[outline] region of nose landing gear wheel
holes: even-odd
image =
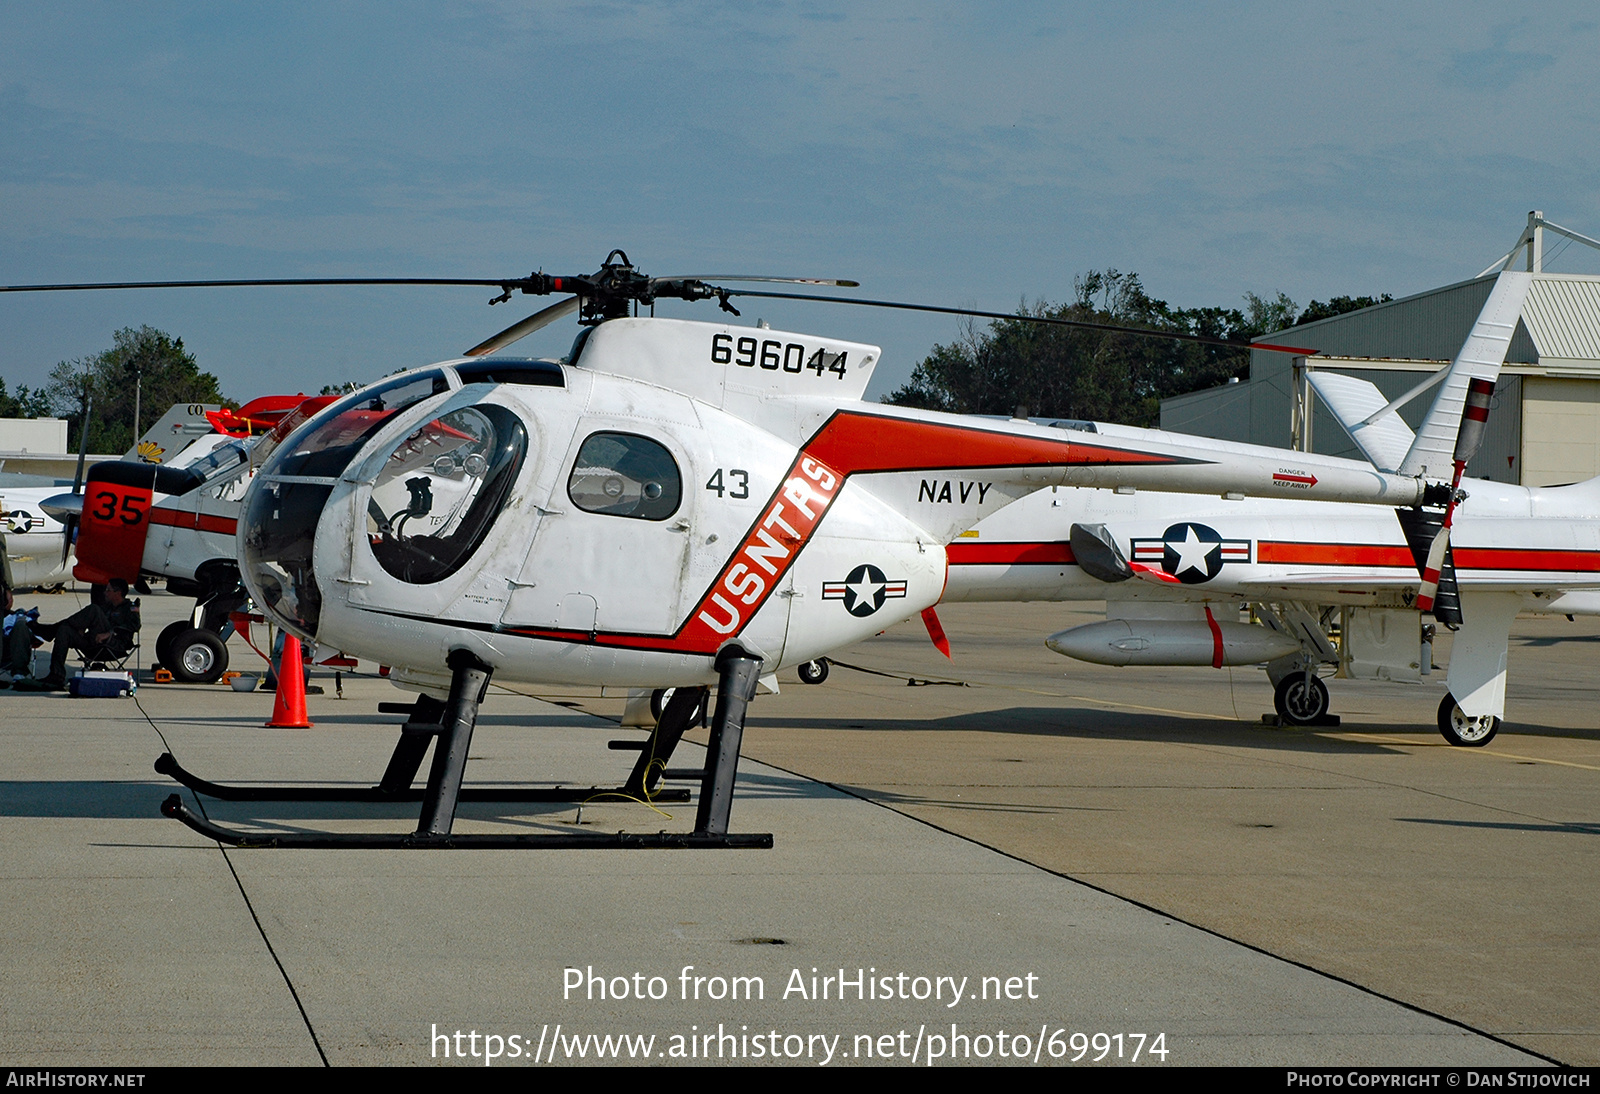
[[[1487,744],[1496,735],[1501,724],[1501,719],[1492,715],[1469,716],[1463,712],[1452,695],[1447,693],[1442,700],[1438,712],[1438,727],[1445,739],[1453,745],[1467,747],[1480,747]]]
[[[1296,672],[1282,679],[1275,689],[1274,701],[1276,710],[1281,719],[1288,724],[1300,726],[1315,724],[1327,717],[1330,704],[1328,689],[1319,678]]]
[[[799,679],[802,683],[810,685],[820,685],[826,680],[829,674],[829,665],[825,658],[801,663],[797,668]]]

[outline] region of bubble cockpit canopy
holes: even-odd
[[[367,506],[366,536],[374,557],[388,574],[415,585],[439,581],[458,570],[482,541],[506,501],[528,450],[528,430],[517,414],[505,406],[485,403],[454,409],[423,423],[396,441],[377,474]],[[259,472],[239,524],[244,577],[259,605],[286,627],[308,639],[316,635],[323,598],[312,564],[316,532],[323,511],[339,479],[356,460],[364,458],[367,445],[398,413],[455,388],[446,369],[436,368],[395,377],[342,399],[325,408],[271,453]],[[560,366],[548,362],[484,363],[463,364],[458,378],[467,381],[563,386]]]

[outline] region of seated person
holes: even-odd
[[[3,635],[0,639],[0,685],[8,684],[17,679],[25,679],[31,676],[32,650],[35,642],[31,627],[37,620],[37,610],[19,611],[15,610],[12,590],[8,587],[0,587],[3,591],[3,611],[0,616],[3,621]]]
[[[65,667],[70,651],[75,650],[90,658],[104,649],[110,656],[120,656],[133,649],[133,637],[140,628],[139,607],[128,599],[128,582],[114,577],[108,583],[101,603],[94,603],[56,624],[37,624],[32,630],[41,637],[55,639],[50,672],[43,683],[50,688],[60,689],[66,686]]]

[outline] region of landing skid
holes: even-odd
[[[719,834],[697,831],[683,833],[541,834],[518,835],[392,834],[377,835],[318,833],[292,834],[250,834],[216,825],[192,813],[174,793],[161,805],[163,815],[176,819],[207,838],[241,848],[358,849],[690,849],[737,848],[770,849],[773,845],[772,834]]]
[[[163,753],[154,763],[154,770],[207,797],[229,802],[260,802],[264,801],[372,803],[421,802],[426,794],[423,788],[408,787],[391,791],[381,787],[355,788],[286,786],[233,786],[209,781],[184,769],[170,753]],[[458,802],[556,803],[584,802],[607,797],[634,797],[619,787],[549,787],[462,788],[458,795]],[[666,803],[687,803],[691,798],[687,788],[662,789],[649,800]]]
[[[241,787],[212,783],[185,771],[169,753],[157,760],[156,769],[204,795],[230,801],[421,802],[418,830],[411,834],[253,833],[220,826],[188,810],[176,793],[163,802],[161,812],[207,837],[234,846],[256,848],[339,848],[620,849],[771,848],[772,834],[729,834],[728,824],[745,712],[754,694],[763,658],[731,644],[716,657],[720,680],[709,749],[693,832],[582,834],[455,835],[451,830],[459,801],[565,802],[617,797],[664,801],[688,801],[688,792],[655,789],[667,759],[691,721],[696,689],[682,689],[670,703],[626,785],[619,789],[521,788],[464,790],[461,785],[478,709],[487,691],[492,670],[466,650],[454,650],[446,660],[453,674],[450,695],[443,703],[419,696],[379,785],[373,788]],[[411,789],[428,747],[437,738],[426,789]]]

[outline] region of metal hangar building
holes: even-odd
[[[1339,424],[1315,396],[1308,377],[1313,370],[1331,370],[1372,381],[1390,400],[1400,397],[1449,363],[1464,342],[1500,270],[1514,262],[1533,272],[1534,279],[1502,370],[1483,445],[1467,470],[1468,476],[1532,486],[1577,482],[1600,475],[1600,276],[1550,273],[1543,270],[1547,232],[1600,250],[1600,241],[1550,223],[1536,210],[1510,253],[1475,278],[1270,334],[1256,340],[1314,348],[1315,357],[1252,349],[1249,380],[1163,400],[1161,410],[1162,429],[1238,441],[1363,458]],[[1399,413],[1415,430],[1430,400],[1431,389],[1404,406]]]

